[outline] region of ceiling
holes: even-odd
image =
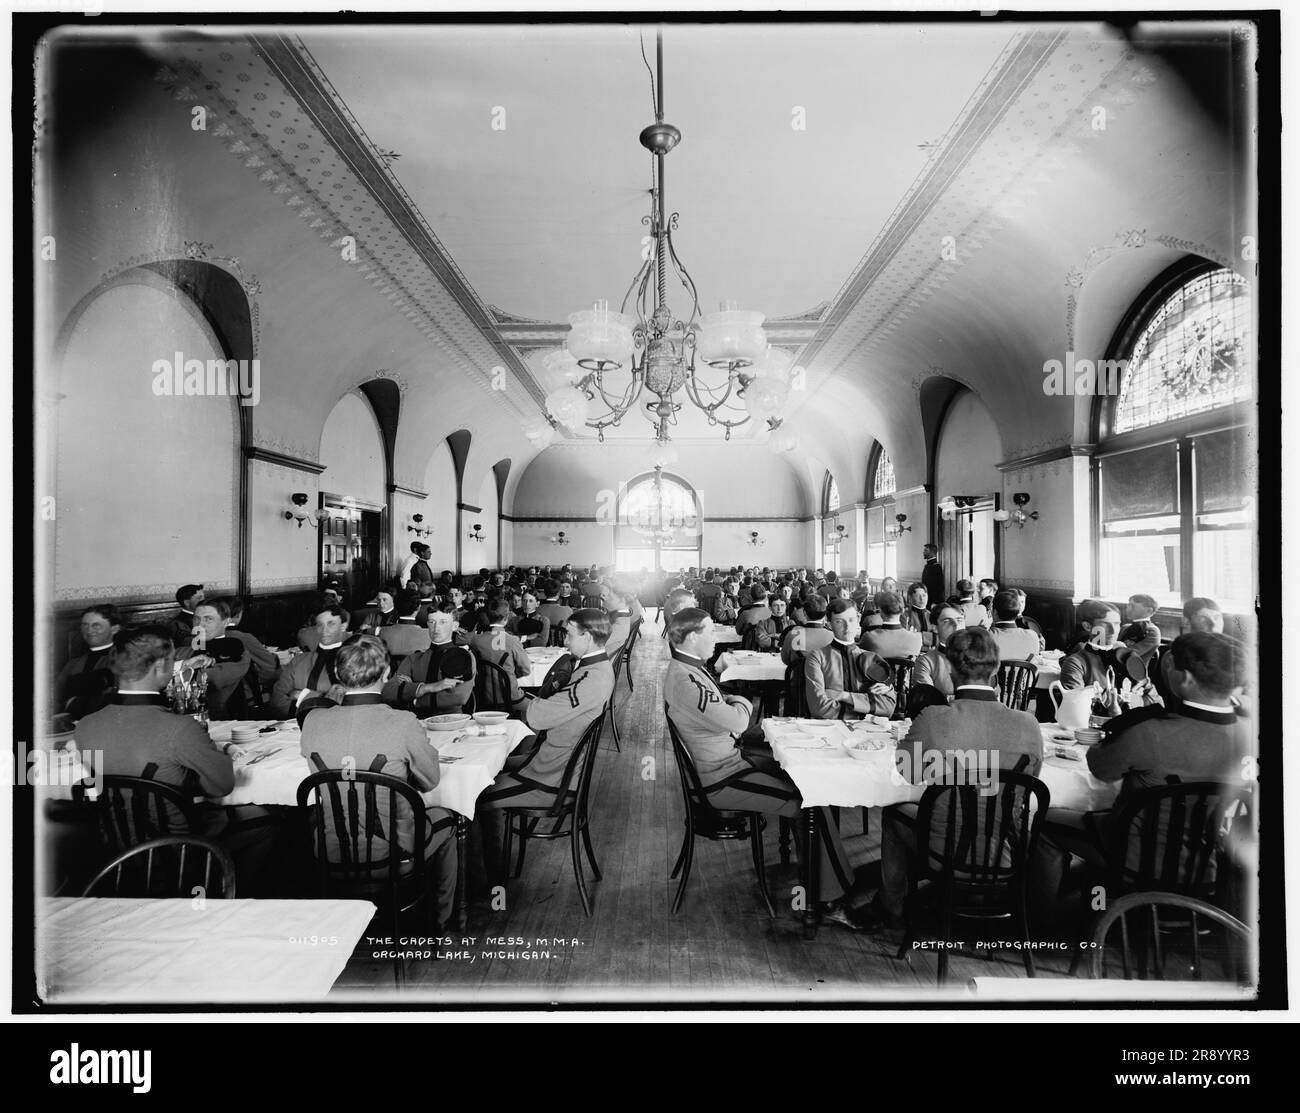
[[[665,34],[665,116],[684,136],[667,161],[667,209],[681,214],[674,243],[697,283],[704,311],[724,297],[766,314],[769,337],[807,371],[786,418],[808,456],[834,471],[848,499],[861,486],[872,439],[884,442],[904,483],[921,482],[925,456],[918,397],[923,382],[937,375],[971,387],[994,408],[1008,458],[1071,442],[1074,416],[1033,390],[1037,369],[1077,340],[1076,320],[1107,330],[1085,283],[1103,265],[1124,278],[1104,295],[1112,315],[1180,252],[1229,259],[1242,195],[1253,189],[1204,92],[1233,71],[1224,61],[1225,24],[1199,36],[1193,81],[1144,48],[1143,34],[1098,23],[668,25]],[[498,369],[524,388],[483,398],[520,426],[540,416],[546,394],[565,380],[542,361],[564,344],[567,315],[602,296],[617,305],[639,265],[651,165],[636,136],[654,115],[638,29],[611,25],[257,28],[159,48],[174,97],[215,89],[229,108],[230,149],[324,239],[362,232],[358,272],[484,392]],[[673,439],[720,439],[688,404]],[[608,435],[649,441],[650,425],[633,416]],[[502,450],[522,463],[531,455],[520,433],[515,445]],[[421,411],[436,417],[440,403],[432,394]],[[653,65],[653,28],[645,29],[646,54]]]

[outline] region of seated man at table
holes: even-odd
[[[1096,690],[1092,713],[1099,715],[1115,715],[1120,710],[1116,685],[1115,668],[1117,664],[1114,648],[1114,638],[1120,622],[1118,610],[1103,601],[1089,599],[1080,604],[1077,611],[1080,627],[1070,651],[1060,662],[1060,682],[1064,690],[1074,690],[1094,685]]]
[[[336,673],[344,694],[339,705],[313,708],[303,721],[300,749],[314,772],[342,769],[380,773],[403,780],[424,794],[439,785],[440,763],[424,729],[413,715],[386,705],[381,691],[389,678],[389,655],[382,642],[371,635],[355,635],[337,651]],[[429,805],[426,809],[424,856],[430,866],[439,929],[450,928],[454,909],[458,861],[454,814],[444,808]],[[389,793],[381,790],[376,795],[376,814],[369,817],[364,793],[358,794],[360,831],[374,830],[381,841],[387,838],[390,828]],[[395,827],[399,850],[403,856],[414,853],[414,816],[407,800],[398,797]],[[327,817],[325,848],[330,862],[344,860],[335,824]]]
[[[1240,784],[1254,750],[1254,728],[1238,714],[1232,700],[1240,694],[1245,664],[1239,643],[1220,635],[1194,632],[1177,638],[1169,650],[1171,687],[1177,702],[1170,708],[1151,705],[1125,712],[1106,725],[1104,741],[1086,752],[1088,768],[1099,781],[1122,782],[1115,804],[1107,811],[1085,813],[1050,807],[1045,817],[1034,859],[1033,891],[1040,911],[1051,913],[1070,854],[1101,865],[1110,821],[1134,792],[1166,784],[1172,778],[1185,783],[1206,782]]]
[[[343,689],[336,683],[335,666],[337,652],[349,635],[350,615],[341,605],[329,605],[320,609],[315,616],[316,649],[296,655],[283,668],[273,690],[269,708],[270,715],[277,719],[287,719],[298,714],[308,699],[322,699],[337,703],[342,699]]]
[[[538,614],[547,620],[552,631],[558,630],[563,631],[564,625],[573,611],[572,607],[561,602],[559,596],[561,584],[555,578],[546,579],[543,589],[545,599],[538,606]]]
[[[427,628],[418,621],[422,604],[418,591],[407,588],[401,593],[395,607],[398,614],[397,621],[378,630],[377,634],[390,654],[400,659],[428,648],[429,643]]]
[[[390,591],[380,590],[376,595],[372,603],[352,614],[351,627],[360,633],[377,634],[381,628],[393,625],[399,620],[400,616],[397,609],[395,597]]]
[[[468,648],[454,643],[453,636],[456,623],[453,605],[448,602],[429,612],[427,628],[430,644],[427,649],[410,655],[404,659],[383,689],[384,700],[392,707],[413,711],[420,719],[432,715],[460,712],[472,697],[477,668],[474,656]]]
[[[187,670],[204,670],[207,680],[206,703],[209,718],[217,720],[246,718],[250,714],[242,686],[251,666],[251,658],[245,653],[243,641],[226,635],[230,612],[228,603],[221,598],[198,603],[195,612],[196,628],[190,644],[178,648],[176,659]]]
[[[762,587],[757,586],[751,589],[751,598],[762,605],[767,612],[766,617],[758,618],[747,625],[742,640],[742,648],[764,652],[778,652],[783,634],[792,624],[787,612],[787,601],[779,594],[768,596]],[[738,620],[737,629],[741,626]]]
[[[906,604],[898,621],[903,628],[917,632],[921,635],[923,647],[928,648],[934,644],[934,625],[929,609],[929,599],[927,589],[917,581],[907,587]]]
[[[669,638],[673,651],[663,685],[667,713],[692,760],[711,804],[718,809],[772,814],[791,819],[801,815],[802,801],[797,787],[769,754],[756,745],[741,749],[740,736],[749,728],[754,709],[748,699],[722,693],[704,664],[714,652],[715,625],[703,609],[689,608],[678,612],[670,621]],[[821,913],[831,921],[856,930],[857,924],[841,900],[853,881],[853,871],[829,808],[822,808],[821,820],[830,845],[821,847],[818,854],[819,894],[825,903]]]
[[[1189,600],[1183,608],[1184,632],[1201,632],[1224,633],[1224,621],[1221,608],[1215,601],[1207,597],[1196,597]]]
[[[1043,648],[1042,639],[1031,631],[1019,626],[1016,621],[1022,609],[1020,594],[1012,589],[1003,589],[995,595],[992,605],[994,621],[990,631],[997,642],[1002,661],[1031,661]]]
[[[521,641],[525,648],[539,647],[544,648],[549,645],[551,626],[549,619],[539,611],[539,602],[534,591],[530,588],[522,593],[520,612],[514,616],[510,629]]]
[[[945,650],[956,688],[951,705],[928,706],[921,710],[896,750],[900,773],[913,784],[994,784],[999,771],[1019,771],[1037,777],[1042,765],[1043,747],[1040,729],[1032,715],[1006,707],[998,699],[996,685],[1000,660],[997,643],[988,631],[978,627],[956,629]],[[882,887],[870,910],[878,921],[894,928],[901,925],[908,886],[909,856],[917,853],[920,840],[914,826],[918,804],[906,803],[885,809],[882,824],[881,874]],[[930,844],[942,846],[941,819],[937,813]]]
[[[800,624],[787,631],[781,650],[781,659],[788,667],[794,660],[797,654],[805,655],[830,644],[834,638],[826,621],[827,605],[824,597],[820,593],[811,592],[802,601],[801,608],[805,618]],[[799,608],[791,605],[797,620]]]
[[[603,712],[613,689],[614,673],[604,648],[610,631],[607,613],[593,607],[576,610],[566,623],[565,647],[574,664],[565,684],[553,693],[527,701],[524,721],[537,735],[537,741],[525,740],[507,760],[505,767],[478,801],[484,817],[485,856],[490,877],[500,877],[502,864],[499,859],[505,820],[498,809],[517,807],[549,807],[554,804],[568,761],[584,733]]]
[[[986,610],[980,604],[975,596],[976,588],[974,581],[968,578],[962,578],[957,581],[955,594],[948,600],[948,604],[963,614],[963,625],[967,627],[981,626],[988,627],[992,621]]]
[[[859,645],[883,658],[900,658],[915,657],[922,649],[922,637],[920,633],[902,626],[901,617],[904,607],[902,597],[896,592],[881,592],[876,597],[881,623],[866,630],[859,639]]]
[[[890,665],[876,654],[857,645],[856,640],[860,632],[860,616],[850,600],[836,600],[829,607],[831,643],[807,653],[804,660],[805,687],[810,715],[823,719],[860,719],[867,715],[890,716],[894,711],[896,700]]]
[[[238,628],[243,619],[244,609],[243,601],[238,598],[229,599],[230,617],[226,627],[226,636],[235,638],[243,644],[251,662],[249,681],[257,681],[259,696],[262,689],[272,684],[280,673],[280,663],[276,653],[270,649],[256,636]]]
[[[770,619],[771,613],[766,590],[759,584],[755,584],[747,589],[745,598],[735,620],[735,628],[744,643],[750,629],[760,622]]]
[[[510,606],[504,597],[499,597],[485,608],[487,628],[469,637],[469,648],[482,660],[490,662],[504,670],[510,681],[510,691],[499,693],[513,707],[522,703],[525,698],[517,682],[518,678],[530,676],[532,663],[521,641],[505,629],[511,614]]]
[[[112,604],[101,604],[83,609],[80,618],[80,633],[87,651],[70,659],[58,675],[55,686],[55,714],[67,716],[73,722],[107,705],[110,700],[115,683],[111,667],[113,640],[121,628],[118,612]]]
[[[947,653],[947,645],[956,632],[964,628],[964,616],[954,608],[944,606],[935,617],[936,645],[920,654],[913,671],[912,684],[907,711],[908,717],[914,717],[919,707],[929,703],[947,702],[953,696],[955,688]]]
[[[1151,619],[1158,607],[1158,603],[1152,596],[1140,593],[1129,596],[1126,608],[1126,622],[1116,638],[1117,656],[1124,665],[1130,678],[1135,681],[1146,680],[1149,664],[1161,645],[1161,633],[1159,628]]]

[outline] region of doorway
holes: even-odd
[[[954,519],[940,519],[940,560],[949,590],[954,591],[957,580],[967,578],[976,581],[981,578],[998,579],[1000,574],[1000,549],[997,524],[993,516],[998,504],[997,495],[975,496],[972,505],[957,508]]]
[[[330,516],[321,522],[319,533],[318,563],[321,587],[334,580],[343,586],[344,605],[353,608],[359,607],[373,597],[380,587],[380,542],[382,527],[382,508],[348,497],[322,493],[320,503]]]

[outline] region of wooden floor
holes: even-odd
[[[471,906],[469,933],[475,940],[435,950],[466,956],[409,960],[401,1000],[432,1004],[660,1003],[749,1002],[774,1005],[868,1001],[917,1001],[935,996],[937,955],[918,951],[908,962],[894,958],[901,940],[897,933],[870,937],[826,924],[807,942],[791,900],[797,866],[779,864],[775,821],[765,833],[769,884],[778,917],[768,918],[757,888],[748,844],[700,841],[684,907],[675,917],[669,913],[676,883],[668,880],[683,834],[683,796],[662,713],[662,683],[668,658],[666,643],[648,627],[632,659],[633,693],[621,679],[616,702],[622,749],[616,752],[607,726],[593,775],[591,823],[595,852],[605,878],[590,885],[594,915],[585,917],[573,878],[567,840],[529,844],[523,876],[509,883],[503,910],[477,899]],[[396,990],[392,961],[373,958],[374,945],[362,940],[329,999],[391,999]],[[872,811],[869,836],[861,835],[863,812],[845,810],[840,817],[845,844],[864,884],[853,902],[869,899],[879,854],[880,813]],[[1010,950],[994,958],[951,955],[947,995],[964,995],[972,977],[1025,977],[1020,954]],[[1068,958],[1053,954],[1036,957],[1038,976],[1057,979],[1067,976]],[[1059,983],[1062,998],[1069,998],[1069,983]],[[470,868],[481,879],[481,857]],[[387,934],[376,922],[371,931]]]

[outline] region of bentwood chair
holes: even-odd
[[[786,669],[784,684],[784,698],[783,715],[791,718],[809,718],[809,712],[804,672],[804,659],[802,654],[796,654]]]
[[[520,718],[526,703],[526,698],[521,691],[517,701],[511,697],[517,686],[515,679],[499,664],[489,660],[475,651],[476,665],[474,687],[475,711],[501,711]]]
[[[568,838],[575,880],[585,913],[590,918],[592,909],[583,870],[579,840],[590,864],[595,882],[603,879],[594,854],[589,827],[589,793],[597,748],[606,712],[602,713],[584,732],[570,755],[553,802],[550,806],[501,808],[505,821],[504,845],[502,859],[508,867],[515,835],[519,838],[518,856],[512,876],[521,876],[528,839],[549,840]],[[549,830],[537,830],[543,822],[551,824]]]
[[[681,739],[665,704],[665,713],[682,787],[685,815],[685,830],[682,846],[669,880],[681,877],[671,909],[673,915],[681,909],[694,858],[694,841],[697,836],[715,841],[750,841],[752,857],[761,895],[769,917],[776,917],[767,884],[762,836],[765,819],[762,813],[722,810],[713,807],[700,780],[692,758]]]
[[[1221,981],[1247,985],[1253,980],[1255,939],[1247,925],[1205,901],[1177,893],[1147,892],[1129,894],[1113,901],[1094,927],[1090,960],[1090,976],[1095,979],[1108,977],[1108,963],[1117,953],[1123,979]],[[1119,928],[1118,948],[1112,941],[1116,924]]]
[[[614,683],[601,720],[608,719],[611,725],[613,741],[616,751],[621,752],[620,738],[615,705],[615,699],[618,689],[618,683],[621,672],[626,662],[626,655],[621,648],[616,654],[613,661]]]
[[[631,623],[628,639],[620,652],[622,660],[622,666],[626,672],[628,682],[629,692],[634,690],[631,667],[631,657],[633,649],[639,637],[643,619],[639,618]]]
[[[891,718],[900,719],[905,717],[908,700],[912,685],[912,677],[916,659],[909,657],[891,657],[885,659],[891,669],[893,686],[895,695],[895,708]]]
[[[436,832],[456,823],[454,817],[446,817],[431,825],[420,792],[399,778],[376,772],[329,769],[309,775],[297,785],[297,805],[309,818],[312,850],[317,866],[317,887],[321,897],[341,897],[372,900],[389,919],[393,939],[400,935],[400,917],[427,901],[427,927],[432,935],[437,929],[436,910],[430,889],[430,859],[426,858],[426,844]],[[410,847],[403,847],[398,836],[398,823],[403,808],[412,819]],[[403,960],[394,957],[395,980],[401,985],[405,978]],[[312,754],[313,765],[320,760]]]
[[[83,897],[110,897],[148,899],[207,897],[233,899],[237,893],[234,862],[223,848],[210,840],[189,836],[167,836],[142,843],[118,855],[98,872],[82,893]]]
[[[1027,661],[1009,661],[1001,662],[997,677],[998,699],[1005,705],[1015,710],[1029,712],[1035,694],[1038,671],[1037,666]]]
[[[1023,772],[999,771],[991,793],[978,784],[940,784],[928,786],[919,804],[913,827],[916,849],[909,875],[909,893],[906,904],[906,934],[897,958],[907,958],[917,934],[917,919],[923,911],[936,911],[940,923],[938,981],[942,985],[947,978],[948,944],[953,938],[953,919],[990,924],[996,921],[1014,921],[1019,941],[1030,942],[1026,900],[1027,866],[1043,815],[1050,804],[1050,791],[1040,780]],[[1028,976],[1035,976],[1031,948],[1021,950]]]
[[[201,829],[193,794],[174,786],[153,780],[151,775],[155,768],[151,763],[146,769],[144,778],[104,774],[98,796],[93,802],[101,839],[109,855],[115,855],[151,840],[173,835],[190,835]],[[78,786],[73,798],[84,800],[84,786]]]

